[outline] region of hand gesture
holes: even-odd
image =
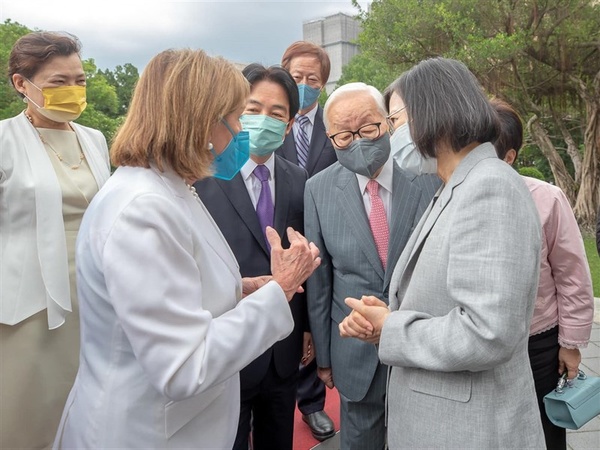
[[[289,249],[283,249],[281,243],[281,239],[277,232],[272,227],[266,227],[266,235],[271,247],[271,272],[275,281],[279,283],[289,302],[295,293],[303,291],[301,285],[314,271],[319,266],[321,261],[318,248],[313,243],[309,243],[303,235],[289,227],[287,229],[287,235],[290,245]]]

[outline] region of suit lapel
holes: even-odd
[[[493,145],[489,143],[485,143],[475,148],[463,159],[455,170],[447,184],[440,187],[413,233],[406,247],[406,251],[398,262],[397,267],[392,277],[392,285],[399,290],[394,293],[390,293],[390,300],[394,299],[394,304],[397,310],[404,293],[403,287],[405,288],[408,284],[404,274],[408,276],[411,274],[423,244],[437,221],[439,217],[451,200],[455,188],[461,184],[466,178],[471,170],[483,159],[497,157]],[[392,300],[389,305],[392,307]]]
[[[414,186],[398,166],[394,164],[393,169],[392,206],[388,251],[387,268],[385,276],[384,289],[388,286],[396,263],[406,244],[411,232],[416,211],[420,201],[421,193],[420,189]]]
[[[284,236],[288,213],[290,200],[290,178],[286,169],[280,162],[278,157],[275,157],[275,202],[274,227],[280,236]]]
[[[226,264],[235,278],[239,278],[239,266],[235,257],[229,245],[208,210],[200,199],[196,199],[188,190],[183,180],[175,172],[169,171],[162,172],[153,167],[152,168],[170,189],[174,196],[179,198],[191,208],[197,208],[202,211],[202,214],[192,217],[199,223],[195,224],[202,230],[202,238]]]
[[[282,146],[278,151],[285,159],[291,162],[296,165],[298,165],[297,152],[295,144],[294,135],[293,130],[288,133],[285,139]]]
[[[374,241],[364,206],[362,195],[360,192],[356,175],[348,170],[344,169],[339,178],[338,184],[341,194],[343,205],[342,209],[346,217],[346,220],[355,235],[356,241],[379,276],[384,280],[384,271]]]
[[[320,158],[326,143],[329,138],[327,137],[322,117],[322,109],[318,105],[315,117],[311,139],[309,154],[305,169],[306,169],[309,174],[312,174],[317,163]]]
[[[223,191],[240,217],[242,222],[246,225],[265,253],[269,254],[266,245],[265,238],[260,225],[256,211],[249,196],[246,186],[242,178],[241,174],[238,173],[232,180],[226,181],[218,179],[216,181]]]

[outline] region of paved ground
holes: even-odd
[[[596,376],[600,376],[600,298],[595,298],[595,313],[594,322],[591,339],[587,348],[582,350],[582,368],[587,375]],[[567,431],[567,439],[568,449],[573,450],[577,450],[592,449],[596,450],[600,449],[600,417],[597,417],[577,431]]]
[[[587,348],[582,351],[582,369],[587,375],[594,376],[600,376],[600,298],[595,298],[595,311],[594,322],[590,342]],[[600,416],[594,419],[580,429],[575,431],[568,430],[567,435],[567,444],[569,450],[585,450],[589,449],[600,450]],[[339,432],[337,435],[313,448],[313,450],[340,450]]]

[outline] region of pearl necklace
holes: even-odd
[[[200,200],[197,192],[195,187],[186,182],[186,186],[187,186],[190,192],[191,192],[195,199]]]
[[[85,158],[83,153],[80,149],[80,158],[78,164],[72,164],[64,160],[62,156],[51,146],[49,142],[47,142],[37,128],[33,123],[32,117],[28,113],[24,113],[27,118],[34,128],[43,144],[49,148],[55,155],[59,160],[62,163],[68,167],[72,170],[77,170],[82,164]]]

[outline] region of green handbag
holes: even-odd
[[[575,430],[580,428],[595,417],[600,414],[600,377],[587,377],[584,372],[580,370],[577,377],[572,380],[568,381],[566,372],[560,377],[556,388],[544,397],[544,403],[547,415],[551,422],[557,426]]]

